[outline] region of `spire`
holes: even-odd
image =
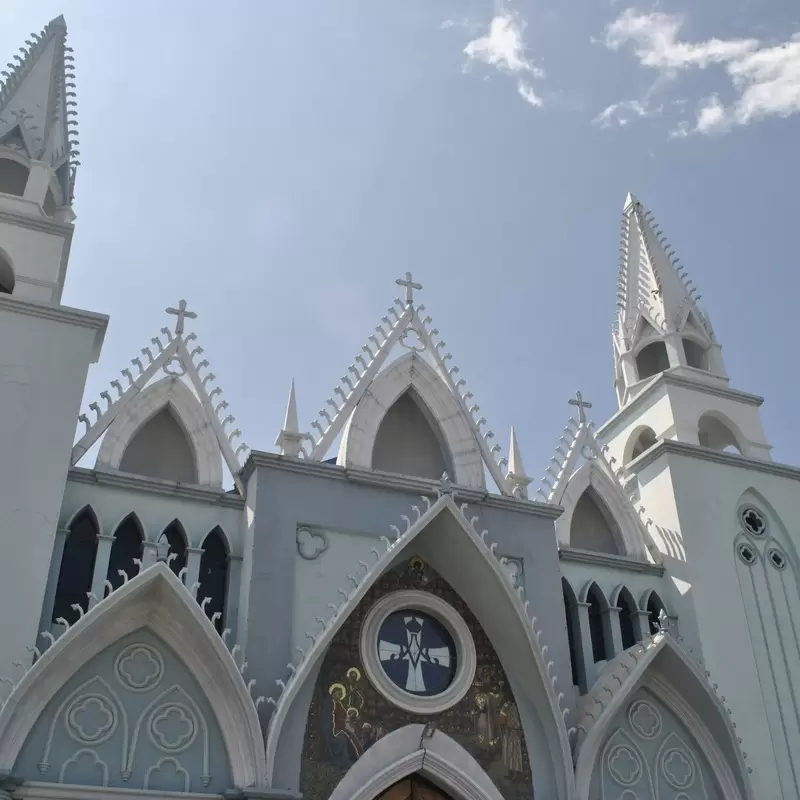
[[[285,456],[296,457],[300,455],[302,448],[302,443],[305,437],[299,430],[296,401],[295,384],[293,378],[291,385],[283,429],[280,432],[276,440],[275,445],[281,448],[281,454]]]
[[[528,499],[527,486],[534,480],[526,475],[524,465],[521,456],[514,426],[512,424],[510,438],[510,444],[508,464],[508,470],[506,478],[510,486],[513,495],[522,499]]]
[[[0,144],[23,151],[30,159],[45,162],[56,171],[66,198],[71,201],[78,153],[76,149],[75,91],[72,50],[66,44],[67,29],[63,15],[51,21],[39,34],[32,34],[25,44],[0,73]]]
[[[620,406],[627,402],[631,385],[670,368],[688,366],[705,370],[726,378],[715,336],[708,317],[698,306],[700,296],[653,217],[633,194],[628,191],[623,208],[620,245],[620,262],[617,286],[617,303],[618,313],[613,332],[617,372],[617,389]],[[638,354],[646,345],[642,342],[646,338],[663,343],[648,353],[646,365],[638,364]]]

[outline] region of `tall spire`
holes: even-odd
[[[0,145],[20,150],[32,160],[45,162],[55,170],[61,183],[65,198],[71,201],[78,153],[76,149],[75,89],[72,50],[66,44],[67,27],[62,15],[51,21],[39,34],[33,35],[0,73],[3,81],[0,85]]]
[[[631,385],[672,367],[694,367],[726,377],[712,327],[707,316],[698,306],[700,296],[651,213],[629,191],[623,209],[620,245],[620,263],[617,287],[617,303],[618,313],[613,332],[617,370],[617,387],[620,404],[624,404]],[[663,353],[655,348],[648,354],[648,367],[634,367],[639,352],[646,346],[645,339],[650,343],[661,340]]]
[[[514,426],[512,425],[511,430],[507,477],[513,495],[523,499],[528,499],[527,487],[533,480],[526,474],[519,447]]]

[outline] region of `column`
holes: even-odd
[[[631,614],[631,618],[635,637],[638,642],[642,643],[644,640],[646,635],[649,635],[650,631],[649,612],[646,610],[637,610]]]
[[[231,628],[231,633],[226,641],[230,646],[238,642],[237,631],[239,598],[241,589],[242,557],[238,556],[230,556],[228,562],[228,582],[224,613],[224,621],[223,628]]]
[[[603,615],[603,626],[606,649],[610,646],[612,651],[608,661],[617,656],[623,650],[622,641],[621,628],[619,620],[620,608],[610,605]]]
[[[589,617],[589,603],[577,601],[577,607],[580,637],[579,647],[580,652],[575,654],[578,660],[578,674],[581,692],[586,693],[596,681],[596,673],[593,655]]]
[[[671,333],[664,336],[664,341],[669,359],[670,367],[687,366],[683,346],[680,335],[676,333]]]
[[[49,631],[51,627],[52,614],[59,576],[64,547],[69,529],[58,529],[55,536],[53,553],[44,596],[39,626],[37,633],[37,640],[34,644],[38,644],[38,633],[45,630]]]
[[[30,170],[26,184],[23,197],[25,199],[43,205],[45,201],[52,172],[52,168],[44,162],[32,161],[30,165]]]
[[[192,588],[199,582],[200,570],[200,563],[203,551],[202,548],[187,547],[187,570],[185,584],[192,595],[200,604],[204,598],[198,596],[199,588]]]
[[[145,541],[143,543],[142,562],[142,570],[154,565],[157,561],[157,543]]]
[[[89,598],[89,609],[93,608],[97,603],[103,600],[105,592],[105,588],[104,583],[107,578],[108,573],[108,569],[112,546],[115,540],[115,536],[99,535],[91,591],[94,596]],[[128,578],[133,577],[129,575]]]

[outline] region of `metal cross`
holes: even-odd
[[[584,409],[592,407],[592,403],[583,400],[582,392],[578,391],[576,393],[576,398],[568,401],[572,406],[577,406],[579,410],[579,420],[582,424],[586,422],[586,418]]]
[[[405,276],[405,280],[401,279],[396,279],[396,284],[402,286],[406,286],[406,304],[409,305],[413,303],[413,290],[416,289],[420,290],[423,288],[421,284],[413,282],[411,273],[407,272]]]
[[[177,316],[177,321],[175,329],[176,335],[182,335],[184,331],[184,324],[185,318],[193,319],[197,319],[197,314],[194,312],[187,311],[187,302],[182,299],[179,303],[177,309],[171,307],[166,309],[166,313]]]

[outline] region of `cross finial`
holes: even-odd
[[[166,313],[177,316],[177,320],[175,330],[175,335],[182,335],[184,331],[184,324],[185,318],[193,319],[197,318],[197,314],[195,312],[187,311],[187,302],[181,298],[177,308],[170,307],[166,309]]]
[[[575,398],[568,401],[571,405],[579,407],[579,423],[585,423],[586,421],[585,408],[592,408],[592,403],[584,400],[581,392],[577,390]]]
[[[397,279],[395,284],[406,287],[406,304],[409,305],[413,303],[413,290],[416,289],[420,290],[423,288],[421,284],[413,282],[412,275],[410,272],[406,272],[405,279]]]

